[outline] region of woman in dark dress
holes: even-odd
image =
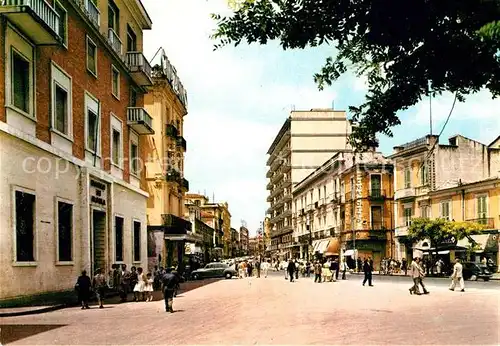
[[[81,305],[81,309],[89,309],[88,300],[89,302],[90,296],[90,290],[92,285],[89,276],[87,276],[87,272],[83,269],[82,274],[82,275],[78,277],[77,282],[75,287],[78,294],[78,300]]]

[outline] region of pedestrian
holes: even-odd
[[[265,278],[267,278],[268,272],[271,265],[270,262],[270,260],[266,261],[265,260],[262,264],[262,268],[263,272]]]
[[[315,278],[314,282],[321,283],[322,266],[321,265],[319,261],[316,261],[314,265],[314,270]]]
[[[410,295],[414,294],[419,295],[420,295],[419,286],[419,278],[421,274],[422,270],[419,266],[418,262],[419,258],[415,257],[417,258],[414,258],[410,266],[410,275],[413,281],[413,285],[409,290]]]
[[[75,289],[78,295],[78,300],[81,305],[81,309],[89,309],[89,307],[88,302],[90,297],[92,284],[90,279],[88,275],[87,274],[86,270],[83,270],[81,274],[82,275],[78,277],[75,287]]]
[[[259,260],[257,260],[255,264],[255,268],[257,273],[257,278],[260,278],[261,268],[261,264]]]
[[[146,302],[151,302],[153,299],[153,285],[154,281],[151,273],[147,273],[145,287],[144,286],[144,291]]]
[[[403,258],[402,261],[401,268],[403,272],[404,270],[404,274],[406,277],[407,273],[407,270],[408,266],[406,258]]]
[[[342,280],[346,280],[346,273],[348,269],[348,268],[347,264],[345,260],[346,259],[342,260],[341,264],[342,270]]]
[[[119,290],[120,294],[121,302],[126,302],[127,300],[127,295],[129,291],[130,282],[131,274],[127,269],[127,267],[124,263],[121,267],[120,283]]]
[[[164,296],[165,304],[165,308],[166,312],[174,313],[173,306],[174,292],[176,287],[178,283],[178,277],[172,273],[172,268],[167,267],[164,274],[162,278],[162,288]]]
[[[322,272],[323,282],[331,281],[332,277],[332,273],[330,269],[330,265],[329,261],[328,261],[323,264]]]
[[[253,266],[251,261],[247,263],[247,271],[248,277],[252,277],[253,270]]]
[[[140,267],[138,268],[137,269],[137,281],[134,287],[134,294],[135,300],[136,302],[145,300],[144,290],[147,279],[146,275],[143,273],[143,269]]]
[[[367,281],[368,281],[369,286],[373,286],[372,283],[372,273],[373,269],[371,265],[370,266],[370,261],[367,259],[366,258],[363,265],[364,279],[362,285],[364,286]]]
[[[444,263],[442,259],[440,257],[436,262],[435,267],[436,265],[437,275],[440,276],[442,275],[442,270]]]
[[[331,271],[332,275],[330,281],[332,282],[336,281],[336,273],[335,260],[333,261],[329,261],[329,270]]]
[[[299,263],[297,259],[296,258],[294,262],[295,268],[295,279],[298,280],[299,272]]]
[[[419,271],[418,282],[419,285],[422,286],[423,292],[425,294],[429,294],[429,290],[428,292],[423,282],[423,279],[425,275],[425,272],[423,268],[420,264],[421,263],[421,259],[419,258],[417,263]]]
[[[463,271],[463,267],[461,263],[459,258],[455,259],[455,264],[453,268],[453,273],[451,277],[452,281],[451,286],[450,284],[449,290],[454,291],[455,287],[456,287],[457,283],[459,283],[461,291],[461,292],[465,292],[464,287]]]
[[[290,282],[293,282],[294,280],[294,275],[296,268],[295,262],[291,259],[290,259],[288,264],[287,271],[290,277]]]
[[[135,301],[137,301],[138,300],[137,293],[135,290],[136,284],[137,286],[138,278],[137,271],[135,266],[133,266],[131,267],[130,278],[129,289],[133,292],[134,300]]]
[[[311,269],[311,264],[308,260],[306,264],[306,277],[310,277]]]
[[[98,268],[95,275],[93,279],[93,287],[99,306],[99,308],[103,308],[103,302],[105,293],[106,285],[107,287],[106,279],[104,274],[104,270],[100,268]]]

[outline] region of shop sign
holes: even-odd
[[[356,179],[355,193],[356,201],[356,219],[355,221],[358,229],[362,228],[362,198],[361,200],[362,193],[363,179],[362,174],[361,172],[357,172]]]
[[[439,247],[454,246],[457,244],[457,239],[453,236],[443,239],[439,245]]]
[[[94,180],[90,180],[90,203],[96,205],[103,207],[106,206],[107,197],[106,190],[106,185],[98,181]]]

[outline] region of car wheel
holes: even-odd
[[[225,278],[227,279],[231,279],[232,278],[232,274],[228,272],[228,273],[225,274]]]
[[[476,275],[472,275],[470,278],[471,281],[477,281],[477,279],[478,279]]]
[[[194,274],[193,277],[194,280],[199,280],[200,278],[199,274]]]
[[[483,279],[484,281],[488,281],[491,279],[488,277],[484,277]]]

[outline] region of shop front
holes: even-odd
[[[350,268],[355,268],[356,266],[355,262],[359,257],[361,260],[368,259],[373,259],[373,270],[378,271],[380,270],[380,265],[381,261],[384,256],[386,249],[385,250],[386,240],[369,240],[356,240],[355,245],[350,240],[346,242],[346,250],[343,255],[346,259],[347,263]]]

